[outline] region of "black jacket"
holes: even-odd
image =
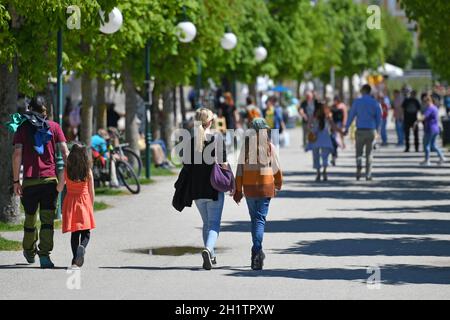
[[[214,201],[218,201],[218,192],[211,185],[210,178],[214,163],[210,164],[205,163],[203,157],[204,151],[201,156],[202,163],[195,164],[194,160],[201,157],[198,153],[195,158],[194,138],[191,138],[191,159],[190,163],[185,163],[175,184],[175,192],[172,203],[176,210],[181,211],[187,206],[188,207],[192,206],[193,200],[204,199],[210,199]],[[218,160],[219,163],[226,162],[226,150],[224,141],[221,139],[218,143],[219,147],[223,149],[217,154],[223,154],[223,158]],[[205,148],[216,141],[215,136],[212,136],[210,141],[205,142]],[[217,151],[216,147],[212,153],[214,157]]]
[[[188,171],[189,168],[183,167],[176,182],[174,186],[175,188],[175,193],[172,202],[173,207],[180,212],[186,207],[192,207],[192,199],[190,195],[191,175]]]

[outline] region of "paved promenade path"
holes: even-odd
[[[218,243],[219,248],[218,267],[211,271],[202,271],[200,254],[170,255],[157,255],[168,250],[155,250],[149,255],[153,248],[168,247],[169,253],[179,253],[189,249],[172,247],[201,247],[201,219],[194,207],[177,214],[171,206],[175,177],[158,178],[156,184],[145,187],[139,196],[121,196],[105,199],[114,207],[96,214],[98,228],[93,232],[81,276],[81,290],[69,290],[66,285],[70,275],[65,271],[71,260],[70,235],[62,235],[60,230],[56,231],[53,258],[58,270],[40,270],[37,265],[25,265],[21,252],[0,252],[0,299],[239,299],[413,299],[450,298],[450,166],[423,168],[417,164],[422,160],[422,154],[406,154],[393,145],[376,151],[374,182],[357,182],[354,178],[353,148],[343,152],[336,168],[330,168],[330,181],[326,183],[315,183],[311,155],[300,150],[300,132],[294,129],[291,133],[291,146],[281,150],[281,162],[284,169],[285,180],[283,190],[271,205],[264,245],[267,256],[265,271],[255,272],[250,270],[250,246],[249,220],[245,201],[239,207],[228,196],[225,203],[223,228]],[[381,286],[368,286],[367,279],[380,277]],[[5,238],[20,239],[22,233],[1,233]]]

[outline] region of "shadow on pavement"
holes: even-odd
[[[313,218],[311,219],[277,220],[267,222],[265,232],[268,233],[353,233],[403,235],[421,235],[442,234],[446,235],[450,234],[450,220],[400,219],[376,219],[354,218]],[[223,225],[221,229],[224,232],[250,232],[250,222],[242,221],[237,221]]]
[[[392,213],[422,213],[426,212],[441,213],[450,213],[450,204],[445,205],[436,205],[417,207],[391,207],[369,208],[364,208],[342,209],[329,209],[333,211],[346,212],[358,211],[369,212]],[[426,220],[429,221],[431,220]]]
[[[396,201],[443,201],[448,199],[449,191],[430,191],[415,189],[417,190],[366,190],[356,189],[350,190],[346,189],[347,190],[282,190],[277,194],[277,198],[312,199],[325,199],[358,200],[373,200]]]
[[[415,284],[429,284],[446,285],[450,284],[450,267],[443,267],[416,265],[385,265],[380,267],[381,284],[392,285]],[[365,284],[371,274],[368,274],[366,268],[354,269],[345,269],[333,268],[331,269],[294,269],[290,270],[278,269],[269,269],[257,272],[248,272],[237,270],[227,276],[244,277],[273,277],[307,280],[338,280],[357,281]]]
[[[304,241],[298,242],[296,246],[287,249],[273,250],[280,254],[295,254],[319,256],[339,257],[348,256],[421,256],[450,257],[450,241],[442,240],[438,240],[430,238],[419,238],[405,237],[403,238],[381,239],[368,239],[370,238],[354,239],[322,240],[312,241]]]
[[[120,267],[101,267],[98,269],[119,270],[128,270],[149,271],[206,271],[201,267],[182,267],[184,266],[176,267],[163,267],[131,266],[122,266]],[[231,270],[232,268],[236,268],[238,267],[224,266],[218,266],[220,267],[215,267],[212,269],[217,270]]]
[[[418,189],[413,191],[416,192],[423,193],[433,191],[430,189],[442,188],[446,188],[450,187],[450,183],[446,181],[430,180],[410,180],[412,179],[404,180],[376,180],[369,182],[362,181],[358,182],[355,180],[333,180],[334,174],[330,172],[329,176],[331,180],[319,183],[312,181],[296,180],[287,180],[283,183],[286,185],[295,185],[301,187],[315,188],[332,187],[350,187],[361,186],[377,188],[406,189]],[[310,176],[315,178],[315,175]]]
[[[22,264],[17,264],[13,265],[0,265],[0,270],[11,270],[18,269],[43,270],[67,270],[67,267],[55,267],[51,269],[42,269],[38,266],[34,265]]]

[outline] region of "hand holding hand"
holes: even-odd
[[[15,183],[14,186],[14,191],[15,195],[21,197],[23,194],[23,189],[21,184],[19,183]]]

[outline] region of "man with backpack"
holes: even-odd
[[[20,196],[25,212],[23,247],[23,253],[28,263],[35,263],[35,254],[39,255],[41,268],[52,268],[55,266],[50,259],[50,254],[53,249],[54,221],[56,217],[56,210],[58,194],[57,190],[56,153],[58,147],[61,152],[65,164],[69,152],[63,132],[60,126],[55,122],[47,120],[47,110],[44,96],[38,96],[31,100],[28,111],[23,115],[25,121],[18,127],[13,140],[14,147],[13,158],[13,181],[15,195]],[[38,207],[41,224],[39,234],[36,227]],[[23,164],[23,181],[20,180],[20,169]],[[39,239],[39,247],[36,246]]]

